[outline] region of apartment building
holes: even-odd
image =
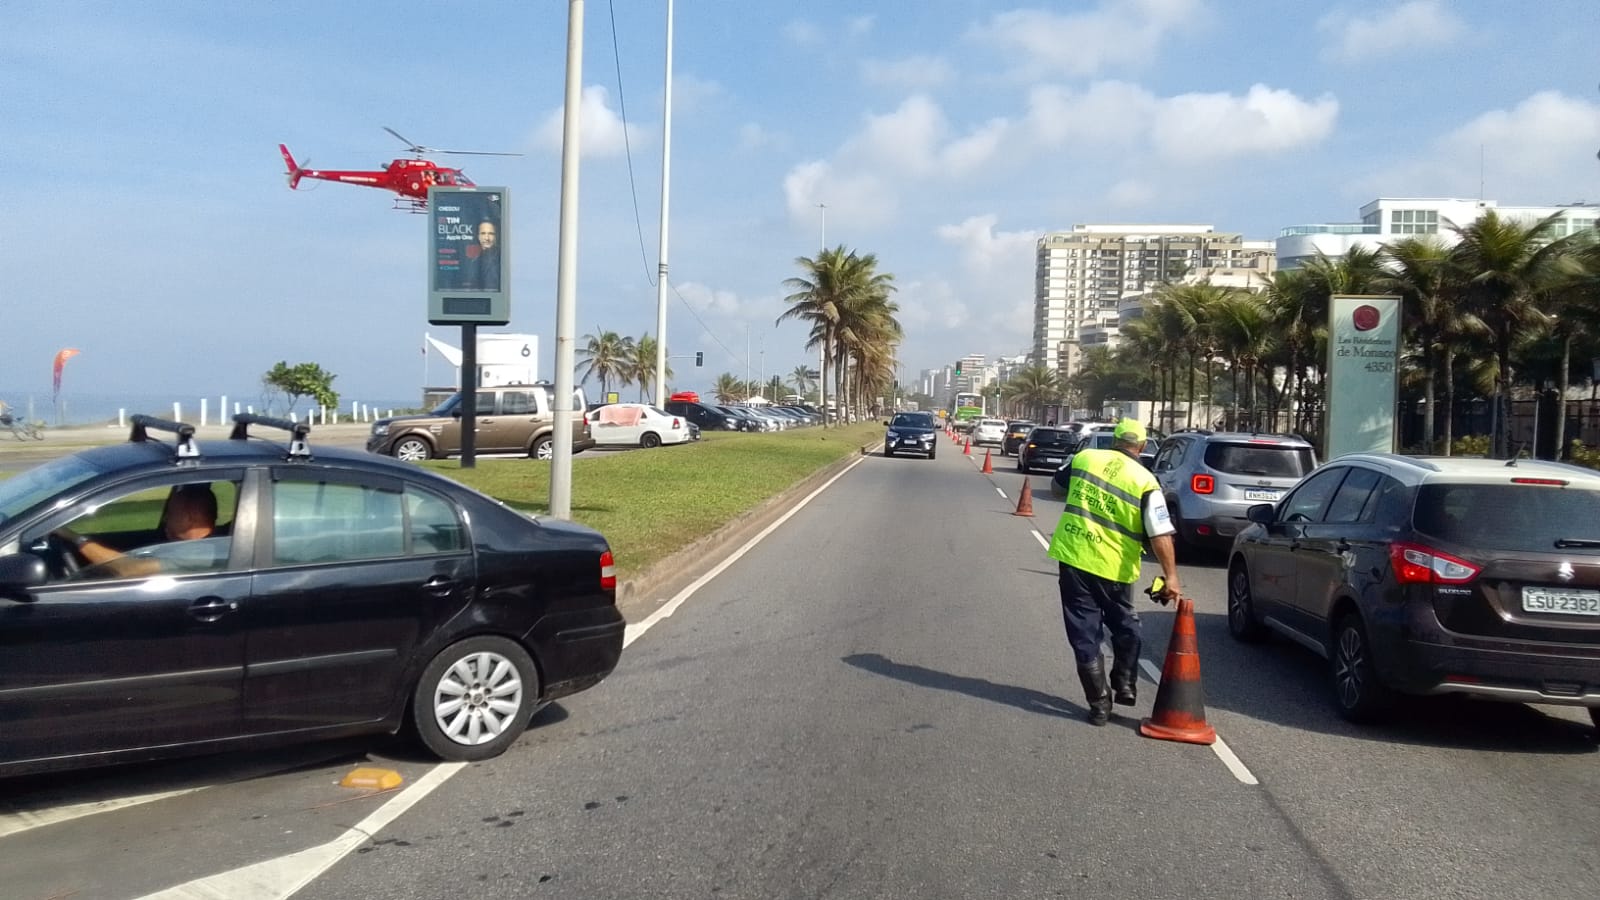
[[[1381,245],[1415,235],[1438,234],[1449,244],[1457,239],[1450,225],[1466,226],[1493,208],[1504,218],[1535,220],[1559,213],[1561,217],[1551,228],[1551,238],[1558,238],[1595,227],[1600,214],[1600,205],[1583,203],[1553,206],[1501,206],[1494,200],[1448,198],[1379,198],[1360,207],[1360,222],[1296,225],[1283,228],[1275,243],[1278,265],[1285,269],[1298,268],[1319,254],[1337,258],[1356,248],[1375,250]]]
[[[1269,270],[1275,250],[1269,242],[1245,241],[1239,233],[1219,233],[1210,225],[1160,224],[1146,225],[1077,225],[1070,231],[1045,234],[1036,246],[1035,316],[1032,356],[1063,378],[1075,373],[1080,350],[1089,345],[1109,343],[1108,334],[1117,331],[1119,302],[1126,296],[1141,294],[1155,286],[1193,273],[1197,277],[1231,278]]]

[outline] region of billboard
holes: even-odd
[[[428,232],[429,323],[509,325],[509,255],[506,251],[510,235],[508,194],[504,188],[488,187],[433,187],[428,191]]]
[[[1396,448],[1397,373],[1400,347],[1401,299],[1395,296],[1334,295],[1330,298],[1328,355],[1327,418],[1325,432],[1325,460],[1356,452],[1394,452]]]

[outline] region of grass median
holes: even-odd
[[[619,578],[626,580],[712,532],[834,462],[859,454],[861,447],[879,442],[883,426],[878,422],[866,422],[840,428],[811,428],[768,434],[707,432],[699,442],[650,450],[590,450],[574,458],[572,482],[572,519],[602,532],[613,547]],[[480,459],[474,469],[461,469],[457,459],[424,462],[429,468],[524,511],[541,514],[548,513],[549,466],[524,459]]]

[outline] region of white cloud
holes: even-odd
[[[726,93],[724,87],[717,81],[698,77],[691,74],[680,74],[673,77],[673,97],[675,114],[679,112],[687,112],[702,108]]]
[[[995,232],[998,215],[986,214],[968,218],[957,225],[942,225],[936,231],[941,240],[960,248],[964,265],[971,273],[985,275],[998,271],[1014,275],[1018,272],[1030,277],[1039,233],[1031,231]]]
[[[1412,195],[1478,196],[1481,164],[1485,195],[1508,205],[1538,205],[1596,198],[1582,194],[1582,185],[1592,185],[1595,153],[1600,144],[1600,104],[1552,90],[1531,95],[1513,108],[1487,111],[1435,140],[1429,152],[1374,175],[1363,182],[1369,195],[1391,195],[1401,189]]]
[[[1330,34],[1332,42],[1323,52],[1323,58],[1344,62],[1357,62],[1379,58],[1401,51],[1411,54],[1420,49],[1451,44],[1467,32],[1464,23],[1439,0],[1412,0],[1391,9],[1369,16],[1360,16],[1337,12],[1323,17],[1318,24],[1319,29]]]
[[[1136,209],[1147,206],[1158,197],[1157,188],[1146,180],[1134,178],[1120,180],[1107,191],[1107,201],[1118,209]]]
[[[1340,108],[1337,100],[1327,95],[1309,102],[1286,90],[1276,90],[1257,83],[1243,97],[1227,94],[1186,94],[1167,99],[1152,124],[1152,134],[1157,150],[1169,159],[1200,162],[1222,158],[1275,153],[1320,142],[1332,132]]]
[[[983,24],[973,28],[969,36],[996,47],[1009,57],[1021,56],[1017,69],[1027,75],[1036,76],[1053,73],[1088,76],[1113,66],[1143,66],[1154,61],[1161,42],[1170,33],[1194,23],[1202,9],[1201,0],[1104,0],[1096,10],[1079,13],[1057,13],[1040,9],[1019,9],[996,14]]]
[[[697,282],[674,284],[678,292],[691,308],[700,313],[728,317],[737,317],[746,313],[746,306],[735,292],[726,290],[718,290]]]
[[[797,165],[785,176],[784,185],[786,204],[791,221],[799,228],[812,229],[831,246],[849,242],[849,233],[854,229],[874,227],[893,221],[898,209],[897,193],[881,177],[866,172],[838,173],[829,162],[818,160]],[[818,204],[826,204],[826,209],[819,208]]]
[[[862,15],[849,18],[846,24],[846,33],[852,37],[859,37],[864,36],[871,32],[875,25],[875,15]]]
[[[917,55],[894,60],[864,60],[861,65],[863,79],[870,84],[889,87],[916,90],[938,87],[950,82],[954,77],[954,70],[948,61],[940,57]]]
[[[604,86],[593,85],[583,88],[580,104],[580,155],[586,158],[598,158],[620,156],[625,152],[625,133],[621,117],[608,106],[608,91]],[[559,107],[550,112],[536,131],[536,145],[548,151],[559,154],[562,148],[564,125],[564,110]],[[637,125],[627,125],[627,137],[633,139],[636,150],[642,135]]]
[[[1024,129],[1043,148],[1094,148],[1107,155],[1120,154],[1147,145],[1169,160],[1180,162],[1208,162],[1226,158],[1275,153],[1320,142],[1331,133],[1339,111],[1338,101],[1328,95],[1309,102],[1288,91],[1257,84],[1242,96],[1224,93],[1186,94],[1162,99],[1129,82],[1097,82],[1081,92],[1049,84],[1032,89]]]
[[[957,289],[947,281],[935,279],[930,281],[913,281],[899,286],[895,299],[901,309],[897,316],[903,327],[909,330],[924,331],[932,329],[958,329],[969,324],[970,314],[966,304],[959,299]]]
[[[781,149],[788,146],[788,138],[781,133],[769,131],[759,124],[751,122],[741,125],[738,130],[738,147],[744,151],[755,151],[767,149]]]

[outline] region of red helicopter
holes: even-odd
[[[425,213],[428,188],[435,185],[470,187],[475,185],[460,169],[440,166],[422,157],[426,153],[490,156],[522,156],[518,153],[447,150],[426,147],[413,143],[385,125],[385,130],[405,144],[414,155],[414,159],[394,159],[377,171],[343,170],[322,170],[303,168],[297,164],[286,145],[280,143],[280,151],[287,167],[288,186],[296,190],[302,178],[339,182],[389,190],[399,194],[393,208]]]

